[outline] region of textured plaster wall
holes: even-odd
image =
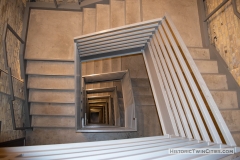
[[[216,13],[208,20],[209,32],[210,43],[214,45],[219,52],[222,57],[225,61],[227,65],[229,70],[232,74],[240,86],[240,19],[238,19],[235,15],[233,11],[233,8],[231,4],[231,1],[230,1],[226,4]],[[207,15],[217,7],[222,1],[223,0],[206,0],[205,4],[206,12]],[[237,0],[238,11],[240,12],[240,0]]]
[[[25,0],[0,0],[0,67],[0,119],[1,123],[0,142],[2,142],[20,138],[24,137],[25,133],[22,131],[14,131],[12,128],[12,122],[8,100],[9,91],[8,84],[8,75],[1,71],[1,70],[5,70],[2,46],[2,38],[4,22],[7,21],[18,34],[21,35]],[[7,45],[8,63],[12,70],[12,74],[16,77],[20,78],[19,54],[20,43],[17,40],[9,31],[7,34]],[[23,120],[22,101],[18,99],[14,101],[14,108],[15,112],[16,124],[18,127],[22,126]],[[14,88],[15,96],[23,100],[23,84],[17,80],[13,79],[13,84]]]

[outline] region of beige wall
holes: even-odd
[[[164,16],[166,12],[167,13],[168,13],[172,19],[184,41],[188,47],[202,47],[201,35],[199,21],[198,11],[197,0],[142,0],[142,15],[143,21],[152,19],[156,18],[160,18]]]
[[[229,70],[232,74],[240,86],[240,19],[237,18],[233,12],[233,8],[231,4],[231,1],[230,1],[222,7],[219,11],[210,18],[208,22],[210,43],[216,46],[216,48],[220,54],[227,64]],[[206,14],[208,14],[219,5],[222,1],[223,0],[206,0]],[[237,0],[238,11],[239,10],[240,12],[240,0]]]
[[[4,23],[8,18],[8,22],[19,35],[21,35],[22,28],[22,24],[24,9],[24,0],[0,0],[0,69],[5,71],[4,63],[2,47],[2,36]],[[25,132],[21,131],[16,131],[12,130],[12,122],[8,100],[8,96],[5,94],[9,94],[8,81],[8,77],[4,72],[0,72],[0,121],[2,122],[0,136],[0,142],[8,141],[11,140],[21,138],[25,136]],[[19,56],[19,52],[20,44],[13,35],[8,32],[7,37],[7,43],[8,61],[9,65],[12,69],[12,74],[19,78],[20,76]],[[14,103],[15,116],[16,120],[16,124],[19,128],[23,122],[22,107],[22,101],[16,100]],[[23,85],[19,81],[13,80],[14,85],[15,96],[23,98],[23,88],[22,90]]]

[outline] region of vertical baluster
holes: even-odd
[[[180,116],[180,118],[183,124],[183,127],[188,138],[192,138],[192,135],[190,131],[186,117],[182,108],[183,108],[181,103],[180,100],[182,100],[178,97],[182,95],[178,95],[180,90],[179,87],[181,86],[177,86],[177,79],[176,74],[173,68],[169,58],[167,56],[167,52],[165,48],[164,47],[162,42],[158,42],[163,46],[161,46],[165,57],[166,58],[166,62],[165,62],[163,57],[161,56],[163,55],[159,55],[161,60],[162,64],[165,65],[164,69],[167,76],[167,79],[170,85],[171,91],[173,95],[173,98],[176,104],[177,109]],[[168,66],[169,70],[168,71],[166,66]],[[175,87],[174,85],[175,83]],[[155,35],[154,36],[155,38]]]
[[[188,85],[187,86],[187,82],[182,73],[175,57],[176,56],[172,56],[173,62],[176,66],[177,69],[176,69],[180,79],[182,86],[183,89],[185,93],[189,103],[189,105],[191,109],[199,128],[201,134],[204,141],[210,141],[210,140],[209,136],[205,127],[202,119],[199,113],[199,111],[197,107],[192,94]],[[168,36],[170,43],[173,48],[175,52],[176,53],[180,55],[181,54],[177,45],[173,38],[173,37],[170,32],[166,24],[166,22],[164,19],[162,22],[163,27],[165,30],[167,36]]]
[[[169,115],[168,111],[165,109],[169,108],[169,102],[165,92],[164,85],[163,87],[162,81],[159,81],[160,77],[158,72],[156,70],[157,68],[156,63],[152,54],[151,48],[147,47],[149,46],[149,42],[144,51],[143,52],[143,56],[145,61],[147,70],[149,75],[149,79],[152,87],[154,99],[155,99],[156,106],[158,113],[162,129],[164,135],[169,134],[169,131],[175,132],[170,128],[173,127],[169,125],[170,118]]]
[[[216,104],[213,99],[210,92],[207,87],[200,73],[187,48],[179,34],[177,30],[173,24],[170,18],[167,18],[168,23],[174,34],[188,62],[190,67],[191,67],[192,71],[196,78],[198,82],[209,105],[209,106],[212,110],[212,112],[219,126],[222,131],[224,130],[224,132],[222,132],[227,143],[229,144],[228,141],[229,140],[230,144],[236,145],[222,117],[220,112],[216,105]],[[184,60],[182,56],[177,52],[176,51],[176,55],[182,67],[186,77],[200,109],[207,125],[212,137],[214,142],[217,143],[222,143],[218,133],[210,115],[203,100],[194,80],[187,66],[184,62]],[[169,29],[168,32],[170,32]]]
[[[158,68],[160,72],[161,76],[159,76],[163,79],[161,79],[163,82],[167,94],[166,94],[169,100],[171,108],[172,108],[174,115],[175,118],[177,122],[178,128],[179,131],[181,136],[184,137],[185,137],[185,135],[181,121],[178,112],[177,114],[176,106],[173,99],[173,96],[170,90],[169,86],[167,82],[165,73],[163,71],[161,64],[159,60],[159,58],[156,52],[156,48],[155,50],[154,46],[152,42],[150,42],[151,47],[153,52],[158,65]],[[170,116],[172,116],[171,114]]]
[[[188,86],[185,80],[179,65],[174,55],[174,53],[165,34],[162,29],[162,26],[159,26],[159,30],[161,34],[163,41],[165,44],[168,51],[168,55],[166,54],[165,58],[170,59],[171,59],[172,62],[171,67],[174,69],[170,72],[174,72],[173,75],[174,75],[173,79],[180,97],[181,102],[185,112],[190,126],[195,139],[200,140],[200,136],[192,115],[189,104],[190,103],[190,105],[195,105],[195,104],[192,100],[193,104],[188,101],[184,95],[189,96],[190,91],[188,90]],[[159,33],[156,33],[156,34],[160,41],[160,37]],[[177,75],[179,79],[177,81]],[[167,63],[170,64],[170,61]],[[189,91],[189,93],[187,92],[185,91]],[[175,72],[174,70],[175,67]],[[183,92],[184,91],[186,92]],[[209,142],[209,139],[208,140]]]

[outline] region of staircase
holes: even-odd
[[[237,91],[232,89],[228,89],[227,77],[223,74],[220,74],[218,68],[218,64],[216,60],[210,58],[210,56],[209,49],[205,48],[188,48],[192,56],[208,87],[217,105],[220,110],[222,115],[230,130],[238,146],[239,144],[240,146],[240,140],[239,127],[240,119],[238,115],[240,114],[239,105],[239,103],[237,97]]]
[[[84,8],[83,12],[79,13],[46,11],[32,11],[31,15],[25,59],[27,63],[26,73],[28,76],[29,102],[31,102],[30,110],[32,117],[32,123],[33,131],[28,131],[27,137],[29,145],[40,144],[63,143],[100,140],[105,140],[127,138],[134,138],[144,136],[151,136],[162,135],[156,108],[144,62],[142,55],[136,55],[104,59],[85,62],[82,65],[82,75],[98,74],[125,70],[129,68],[131,77],[138,121],[138,132],[117,133],[114,135],[111,133],[104,135],[100,133],[95,134],[85,134],[75,133],[74,82],[74,67],[73,44],[73,37],[86,34],[139,22],[143,19],[141,13],[141,5],[140,1],[122,0],[111,0],[109,5],[103,4],[97,4],[95,8]],[[240,119],[239,104],[236,91],[228,88],[226,75],[219,74],[217,61],[210,59],[210,54],[208,49],[197,46],[188,48],[212,95],[237,144],[240,145],[240,126],[239,128]],[[68,37],[58,35],[61,39],[60,44],[52,44],[51,40],[40,38],[47,47],[37,49],[38,39],[34,37],[37,28],[46,37],[51,37],[51,32],[44,32],[41,28],[40,22],[34,20],[38,14],[44,14],[49,20],[56,19],[48,25],[50,28],[58,27],[64,35],[68,35]],[[112,82],[105,82],[86,86],[88,89],[108,87],[114,86]],[[61,26],[56,26],[59,22],[59,14],[62,19],[68,19],[68,21]],[[63,28],[68,28],[69,22],[73,28],[67,31]],[[57,37],[52,37],[52,41],[56,41]]]
[[[74,59],[72,45],[73,37],[83,34],[87,34],[140,21],[139,17],[131,18],[125,12],[130,9],[125,9],[125,7],[132,7],[136,8],[134,4],[120,0],[111,0],[109,5],[103,4],[97,4],[95,8],[83,8],[83,12],[74,12],[60,11],[59,13],[54,11],[41,11],[35,10],[31,11],[28,39],[25,56],[27,63],[26,73],[28,76],[29,102],[31,103],[30,108],[30,112],[32,116],[32,123],[33,131],[27,131],[27,145],[58,143],[67,143],[74,142],[128,138],[147,136],[153,136],[162,135],[161,129],[157,113],[144,62],[142,55],[127,56],[84,62],[82,65],[82,76],[120,71],[129,69],[131,77],[136,106],[136,110],[138,122],[138,132],[114,133],[98,133],[98,138],[94,137],[89,133],[75,133],[74,80]],[[86,89],[102,88],[115,86],[114,82],[104,82],[100,83],[88,84]],[[53,28],[48,31],[41,24],[47,23],[49,28]],[[36,30],[41,33],[41,37],[35,38]],[[59,44],[54,44],[60,35],[62,39]],[[43,48],[39,47],[39,38],[42,42]],[[34,17],[42,14],[39,21]],[[70,23],[71,29],[67,30],[66,29]],[[67,22],[60,23],[63,18]],[[57,33],[62,33],[63,36],[67,35],[65,38]],[[120,98],[119,106],[123,105]],[[54,27],[60,29],[54,32]],[[137,2],[140,7],[140,0]],[[98,95],[105,95],[103,93]]]

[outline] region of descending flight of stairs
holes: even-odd
[[[216,60],[214,60],[210,59],[210,56],[209,49],[199,48],[189,48],[190,53],[191,53],[193,58],[207,85],[220,111],[234,138],[237,144],[240,145],[240,129],[239,125],[240,121],[239,114],[240,116],[239,103],[237,97],[237,92],[236,90],[228,89],[227,77],[223,74],[220,74],[218,68],[218,64]]]
[[[75,124],[74,91],[74,60],[63,56],[58,58],[58,60],[36,57],[30,52],[26,52],[25,58],[27,61],[26,73],[28,76],[29,102],[31,103],[30,110],[32,117],[32,125],[34,129],[39,128],[74,128]],[[142,130],[138,126],[139,132],[138,136],[151,136],[161,134],[159,122],[153,97],[143,59],[141,55],[121,57],[84,62],[82,65],[82,75],[97,74],[124,70],[129,69],[131,77],[135,101],[138,120],[138,124],[141,124],[147,130],[155,130],[150,132]],[[228,126],[234,137],[237,144],[240,145],[240,115],[237,97],[237,92],[228,88],[226,75],[219,74],[217,61],[210,59],[209,49],[201,48],[188,48],[214,98]],[[133,7],[139,5],[140,1],[133,2],[126,0],[111,0],[109,5],[105,4],[97,4],[95,8],[84,8],[82,13],[82,29],[77,36],[103,30],[141,21],[140,8]],[[88,89],[114,86],[112,81],[103,83],[88,85]],[[131,8],[136,11],[135,17],[130,17],[127,13]],[[130,66],[125,64],[131,61],[137,64]]]

